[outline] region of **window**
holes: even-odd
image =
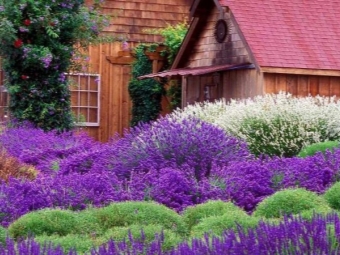
[[[67,75],[70,82],[71,102],[71,108],[76,117],[76,124],[80,126],[99,126],[100,122],[100,75],[98,74],[72,73],[68,73]]]

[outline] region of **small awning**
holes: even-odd
[[[191,68],[190,67],[178,69],[176,69],[145,75],[138,77],[138,79],[142,79],[158,77],[178,76],[195,75],[200,75],[207,74],[215,72],[228,70],[239,69],[243,69],[254,68],[256,67],[252,64],[246,63],[245,64],[241,64],[233,65],[228,64],[213,66],[207,66]]]

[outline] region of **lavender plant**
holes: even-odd
[[[41,129],[25,126],[6,128],[0,135],[0,145],[12,156],[18,158],[21,162],[33,165],[42,172],[48,173],[55,168],[54,170],[58,170],[61,160],[75,154],[77,154],[88,151],[90,148],[95,147],[98,143],[96,142],[85,133],[77,133],[71,132],[60,134],[54,131],[45,132]]]
[[[234,161],[245,160],[250,157],[246,144],[231,136],[227,136],[222,129],[200,120],[193,118],[178,121],[171,118],[163,118],[150,124],[143,124],[133,129],[122,138],[112,142],[112,150],[107,151],[113,153],[108,155],[99,162],[95,162],[93,168],[106,169],[115,171],[117,175],[127,179],[130,175],[131,171],[143,171],[147,172],[150,168],[158,170],[164,168],[169,167],[177,169],[181,169],[185,172],[190,170],[194,170],[194,178],[199,181],[210,176],[211,168],[215,165],[226,165]]]

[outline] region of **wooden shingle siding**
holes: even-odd
[[[110,26],[105,29],[105,32],[117,34],[123,34],[127,36],[127,41],[148,42],[159,42],[163,39],[160,36],[152,35],[144,29],[156,29],[165,27],[168,24],[174,25],[180,22],[188,21],[189,10],[192,0],[171,0],[167,1],[159,0],[136,0],[132,1],[120,0],[105,0],[103,12],[105,13],[113,15],[110,22]]]
[[[218,43],[215,38],[214,33],[215,29],[215,25],[220,16],[216,6],[208,17],[204,27],[202,27],[202,31],[199,38],[193,46],[193,50],[190,55],[188,63],[190,67],[207,66],[213,65],[230,64],[240,64],[250,62],[249,55],[242,41],[230,16],[232,16],[227,11],[224,15],[224,19],[226,20],[229,27],[229,34],[223,43]]]
[[[292,94],[296,96],[308,96],[309,94],[313,96],[319,95],[324,96],[332,96],[337,95],[339,99],[340,91],[340,77],[324,76],[303,75],[287,74],[280,74],[266,73],[264,75],[265,93],[277,93],[281,91],[285,91]]]

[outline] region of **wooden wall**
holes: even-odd
[[[112,16],[110,26],[105,29],[105,32],[117,35],[121,35],[125,37],[127,42],[161,42],[162,38],[147,31],[147,29],[156,29],[165,27],[169,24],[173,25],[184,21],[188,21],[189,10],[193,0],[133,0],[129,1],[125,0],[106,0],[104,3],[104,13],[108,14]]]
[[[195,40],[187,47],[193,47],[193,48],[187,61],[186,65],[192,67],[216,65],[227,64],[236,64],[251,63],[249,54],[237,30],[229,12],[225,12],[223,17],[227,23],[229,28],[229,34],[223,43],[218,43],[215,38],[214,34],[216,21],[221,18],[216,5],[206,19],[207,19],[203,26],[199,28],[201,32]]]
[[[198,76],[191,76],[187,77],[187,82],[186,91],[184,91],[185,98],[184,99],[184,105],[191,104],[196,102],[211,101],[221,98],[225,98],[226,100],[244,98],[253,97],[257,95],[263,95],[264,92],[263,87],[263,82],[262,73],[257,72],[256,69],[243,69],[235,70],[225,71],[218,74],[213,74]]]
[[[264,73],[264,89],[265,93],[277,93],[280,91],[285,91],[297,96],[305,96],[309,95],[316,96],[316,95],[329,96],[337,95],[338,98],[340,98],[340,77],[332,76],[301,75],[293,74],[284,74],[268,73]]]
[[[221,97],[225,98],[226,100],[235,99],[247,98],[252,97],[259,95],[264,95],[263,82],[263,78],[262,74],[255,69],[241,69],[239,70],[235,70],[227,71],[223,73],[223,83],[222,81],[223,87]]]

